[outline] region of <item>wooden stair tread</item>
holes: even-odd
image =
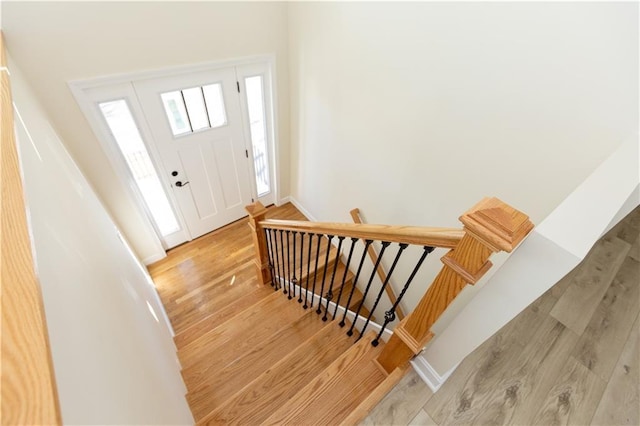
[[[383,382],[386,376],[374,361],[384,345],[373,347],[370,342],[375,336],[374,332],[369,332],[359,341],[327,367],[293,397],[280,407],[262,423],[270,425],[291,424],[319,425],[338,424],[350,414],[377,386]]]
[[[287,402],[300,389],[307,385],[314,377],[348,349],[352,346],[353,342],[336,323],[330,323],[311,337],[287,356],[283,358],[259,376],[251,383],[221,406],[202,419],[198,424],[258,424],[267,418],[273,411],[273,407],[278,407]]]
[[[262,344],[254,347],[240,356],[236,361],[221,368],[213,374],[206,373],[209,379],[189,387],[190,391],[187,396],[192,412],[197,421],[222,404],[252,381],[258,376],[285,357],[294,349],[322,329],[329,325],[321,321],[316,313],[297,307],[305,314],[295,322],[283,325],[281,329]],[[212,358],[211,362],[215,362]]]
[[[254,345],[259,344],[266,338],[271,335],[284,324],[289,324],[304,314],[304,310],[284,297],[278,291],[273,293],[236,315],[232,320],[226,321],[183,348],[178,352],[183,368],[183,375],[186,380],[193,375],[192,371],[204,371],[203,363],[209,365],[208,369],[216,366],[220,368],[234,360],[238,354],[247,351]]]
[[[236,313],[245,310],[264,298],[274,293],[273,287],[261,285],[252,290],[244,293],[241,297],[237,297],[233,300],[226,303],[218,300],[216,306],[222,306],[216,309],[199,321],[176,333],[174,340],[177,347],[184,347],[196,340],[204,334],[213,329],[232,319]]]

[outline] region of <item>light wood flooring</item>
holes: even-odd
[[[176,334],[174,339],[182,367],[182,374],[187,390],[187,399],[197,424],[336,424],[353,417],[353,413],[375,405],[382,395],[372,402],[369,396],[382,386],[386,391],[398,382],[394,377],[383,374],[373,361],[385,343],[375,348],[369,343],[374,335],[366,336],[356,343],[356,335],[348,338],[345,328],[340,328],[337,321],[322,321],[315,308],[305,310],[302,303],[259,283],[253,261],[254,251],[251,235],[246,218],[170,251],[167,257],[149,268]],[[268,209],[267,218],[307,220],[292,204]],[[335,263],[335,256],[325,256],[328,244],[323,241],[316,249],[323,259],[334,259],[327,267],[327,271],[345,266]],[[356,289],[351,303],[360,302],[362,295]]]
[[[370,413],[362,425],[451,425],[455,424],[508,425],[640,425],[639,311],[640,307],[640,206],[597,242],[583,262],[553,287],[465,359],[438,392],[433,394],[412,370]]]

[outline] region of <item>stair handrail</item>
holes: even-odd
[[[35,271],[26,209],[24,191],[15,135],[13,115],[13,102],[3,34],[0,30],[0,190],[2,197],[0,204],[0,291],[2,302],[0,307],[2,327],[1,352],[2,371],[0,387],[1,424],[62,424],[41,289]]]
[[[270,269],[267,236],[270,230],[305,233],[330,236],[329,240],[335,236],[366,240],[368,248],[372,241],[384,241],[386,245],[390,243],[424,245],[425,252],[405,286],[409,285],[424,258],[435,247],[450,248],[441,259],[443,267],[417,305],[397,326],[376,361],[389,375],[397,368],[405,368],[410,359],[421,352],[433,335],[430,328],[467,284],[475,284],[493,266],[489,259],[493,253],[502,251],[511,252],[521,243],[534,227],[528,216],[496,198],[483,199],[459,218],[464,229],[342,223],[265,219],[267,209],[259,202],[247,207],[256,251],[255,261],[263,284],[272,283],[272,274]],[[395,304],[391,311],[386,312],[382,329],[395,317]],[[381,332],[372,344],[377,345]]]
[[[455,228],[406,226],[371,224],[340,223],[330,222],[319,222],[288,220],[269,219],[259,221],[260,227],[277,230],[285,230],[321,234],[327,234],[336,236],[386,241],[394,243],[402,243],[443,248],[455,248],[464,235],[464,230]]]

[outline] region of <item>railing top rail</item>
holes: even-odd
[[[446,248],[455,248],[464,235],[463,229],[450,228],[382,225],[302,221],[270,219],[258,222],[262,227],[269,229],[283,230],[348,237],[419,245]]]

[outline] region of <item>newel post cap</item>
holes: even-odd
[[[250,205],[246,206],[245,205],[245,209],[249,214],[249,216],[253,218],[260,216],[267,212],[267,210],[264,206],[260,201],[258,201]]]
[[[527,215],[519,211],[495,197],[486,197],[461,216],[460,221],[465,225],[465,230],[497,252],[503,250],[510,253],[526,236],[533,228],[534,226]]]

